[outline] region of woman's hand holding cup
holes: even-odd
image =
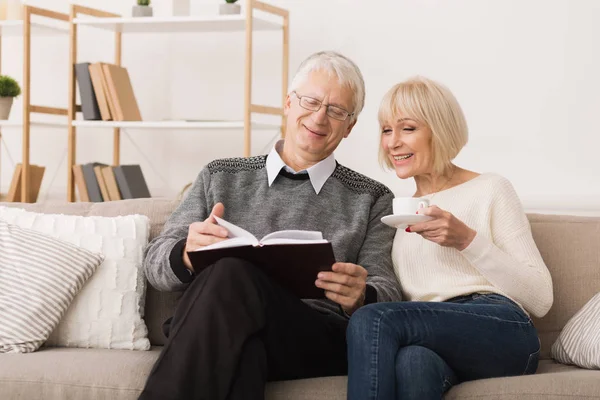
[[[456,248],[457,250],[461,251],[468,247],[475,237],[477,232],[469,227],[449,212],[441,209],[435,205],[417,210],[418,214],[434,218],[429,221],[415,224],[408,227],[405,231],[417,233],[426,239],[443,246]]]

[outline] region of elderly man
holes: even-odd
[[[348,137],[364,104],[364,82],[358,67],[346,57],[333,52],[320,52],[311,56],[302,63],[292,82],[284,109],[287,120],[285,140],[278,142],[268,156],[215,160],[201,171],[184,201],[168,220],[161,235],[152,241],[147,248],[144,267],[150,283],[161,291],[185,290],[173,318],[164,324],[168,340],[149,377],[140,399],[263,399],[266,381],[347,374],[347,363],[345,334],[349,316],[362,305],[373,302],[398,300],[400,296],[390,257],[394,231],[381,223],[380,218],[391,213],[392,193],[383,185],[336,163],[333,153],[343,138]],[[268,278],[259,267],[241,259],[225,258],[202,270],[194,270],[186,252],[226,239],[228,231],[216,223],[214,216],[222,217],[260,237],[279,229],[319,230],[332,243],[337,261],[329,271],[315,275],[315,285],[324,290],[326,300],[302,300]]]

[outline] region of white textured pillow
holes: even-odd
[[[600,369],[600,293],[598,293],[587,303],[570,319],[561,332],[558,338],[552,347],[551,352],[552,357],[557,361],[564,364],[572,364],[583,368],[592,369]]]
[[[103,260],[103,256],[39,233],[0,221],[0,353],[22,353],[33,352],[41,346],[58,324],[73,299]]]
[[[143,250],[148,241],[149,233],[149,220],[146,216],[136,215],[113,217],[90,216],[90,217],[35,213],[16,208],[0,207],[0,218],[19,226],[37,231],[71,243],[91,251],[103,253],[105,259],[74,300],[63,318],[46,343],[51,346],[148,350],[150,345],[147,335],[147,328],[142,318],[144,309],[146,282],[142,269]]]

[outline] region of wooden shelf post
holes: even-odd
[[[32,196],[30,177],[30,144],[31,122],[31,113],[35,112],[37,113],[59,115],[66,115],[66,110],[58,108],[37,106],[31,104],[31,52],[32,16],[35,15],[47,18],[68,22],[69,18],[64,14],[32,6],[23,5],[23,81],[22,85],[23,103],[22,148],[21,198],[21,202],[31,202],[35,200]]]
[[[82,110],[80,106],[76,104],[76,86],[75,65],[77,62],[78,25],[74,23],[74,19],[80,14],[101,18],[121,17],[120,15],[106,12],[91,8],[72,4],[69,17],[70,27],[70,47],[69,78],[68,141],[68,151],[67,172],[68,176],[67,201],[71,202],[75,202],[75,184],[73,172],[73,167],[76,163],[76,136],[77,130],[73,123],[76,118],[76,113]],[[120,161],[120,128],[114,128],[113,138],[114,142],[113,164],[118,165]],[[121,66],[121,32],[115,32],[115,63]]]

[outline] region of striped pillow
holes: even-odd
[[[552,347],[551,352],[552,357],[560,363],[576,365],[582,368],[591,369],[600,369],[600,293],[598,293],[579,311],[570,319],[563,329],[558,338]]]
[[[0,219],[0,353],[24,353],[36,351],[49,336],[58,324],[73,299],[103,260],[104,256],[31,230],[12,225]]]

